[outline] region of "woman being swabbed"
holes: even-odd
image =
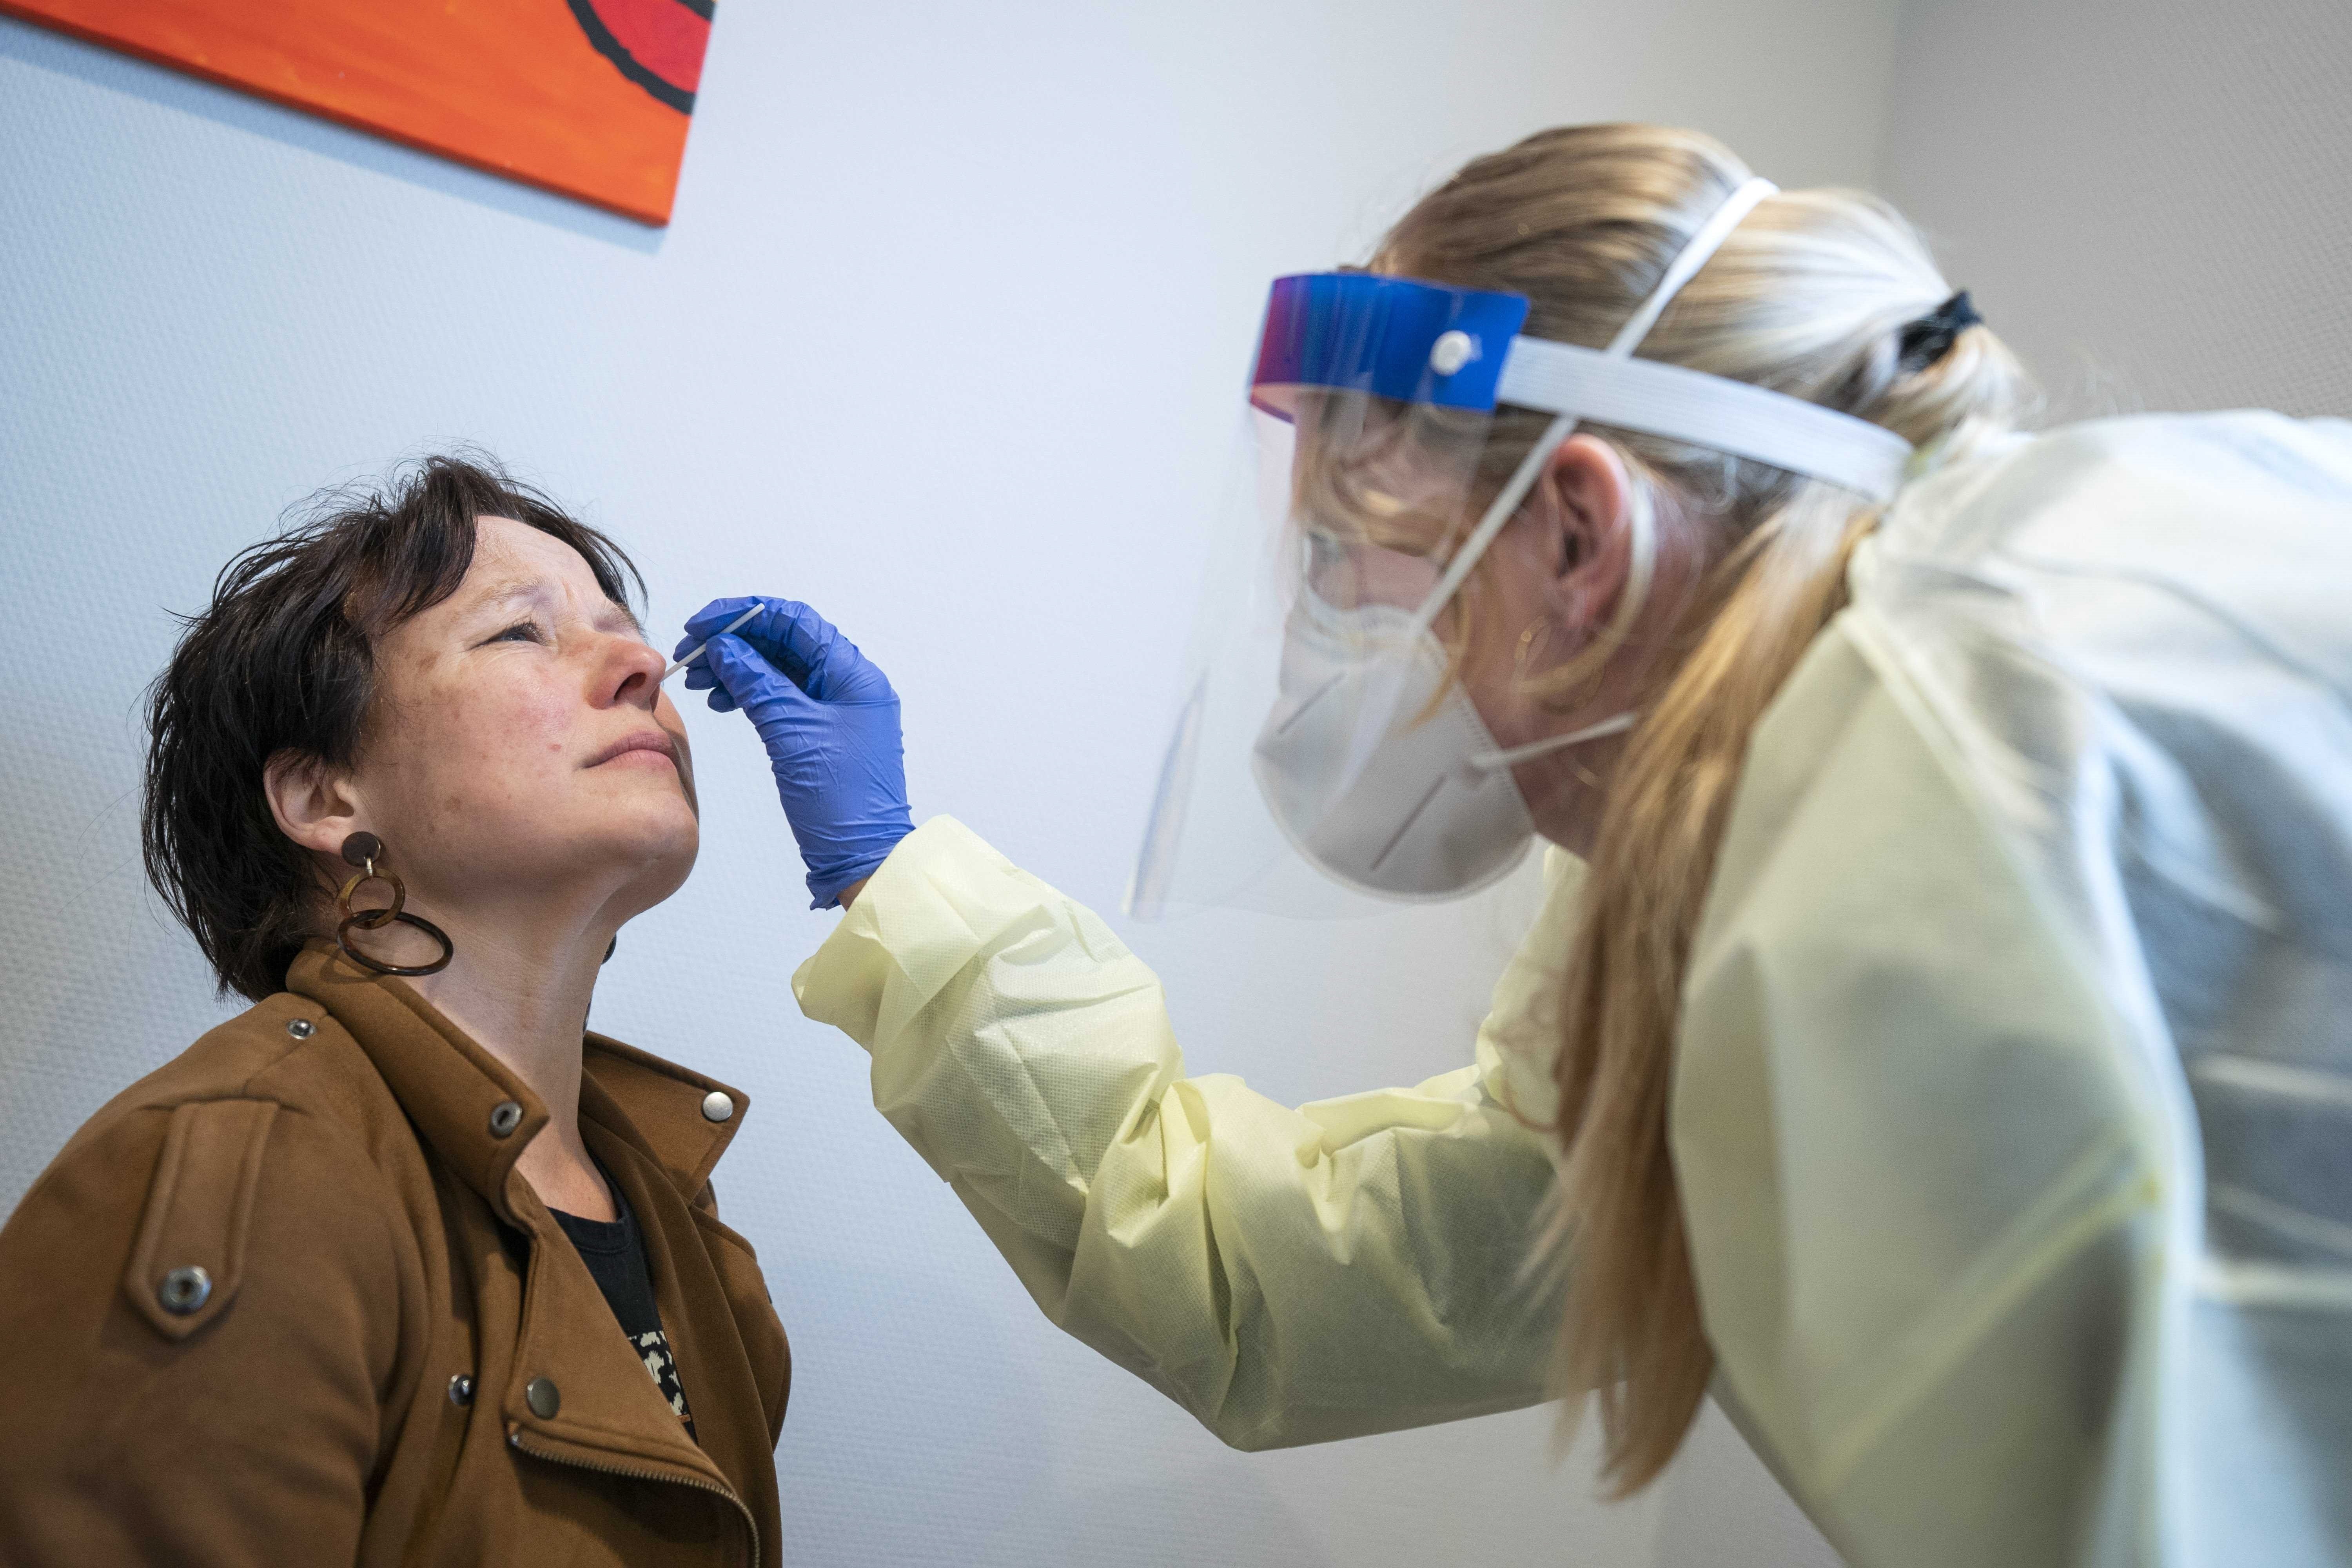
[[[674,893],[694,863],[699,837],[690,752],[626,593],[635,571],[612,542],[486,463],[436,457],[236,558],[155,686],[144,824],[150,873],[220,980],[254,1005],[113,1100],[72,1137],[0,1232],[0,1340],[19,1352],[0,1445],[0,1554],[17,1565],[362,1563],[775,1564],[779,1549],[772,1453],[790,1382],[787,1346],[751,1247],[719,1221],[709,1174],[744,1117],[740,1092],[583,1028],[599,970],[622,924]]]

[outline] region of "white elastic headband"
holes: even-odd
[[[1584,418],[1732,453],[1841,486],[1879,501],[1892,499],[1913,450],[1908,441],[1883,426],[1763,387],[1659,362],[1634,360],[1633,353],[1674,299],[1755,206],[1779,188],[1768,179],[1751,178],[1737,188],[1693,235],[1647,298],[1602,351],[1525,335],[1514,338],[1503,369],[1497,401],[1547,411],[1557,416],[1457,551],[1414,618],[1421,628],[1431,625],[1517,508],[1553,452]]]
[[[1883,502],[1895,495],[1913,451],[1910,442],[1884,426],[1764,387],[1662,362],[1619,357],[1574,344],[1520,336],[1514,340],[1500,380],[1498,401],[1626,428],[1727,452],[1823,480]]]
[[[1675,296],[1715,254],[1738,224],[1764,199],[1780,189],[1771,181],[1753,176],[1734,190],[1698,229],[1674,259],[1655,288],[1611,341],[1605,353],[1617,358],[1630,357]]]

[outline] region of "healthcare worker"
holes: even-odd
[[[870,1049],[876,1103],[963,1199],[1049,1317],[1246,1448],[1320,1440],[1491,1412],[1542,1398],[1556,1339],[1569,1392],[1596,1396],[1612,1479],[1638,1488],[1668,1461],[1710,1387],[1812,1518],[1854,1564],[2322,1564],[2352,1557],[2352,429],[2258,413],[2105,420],[2029,438],[2008,432],[2021,390],[2013,361],[1890,208],[1848,192],[1778,192],[1701,135],[1610,125],[1550,132],[1473,163],[1412,209],[1362,269],[1277,281],[1252,376],[1248,455],[1129,901],[1138,914],[1221,905],[1340,914],[1354,899],[1448,899],[1493,881],[1545,837],[1549,897],[1462,1070],[1414,1087],[1286,1110],[1224,1076],[1187,1077],[1154,977],[1099,921],[945,816],[911,827],[896,699],[882,673],[807,605],[773,599],[694,679],[759,727],[818,904],[848,911],[794,981],[803,1007]],[[1558,1157],[1565,1268],[1531,1270]],[[688,623],[696,641],[745,607],[727,599]]]

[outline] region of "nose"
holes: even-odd
[[[667,664],[657,651],[637,637],[618,635],[606,637],[608,651],[597,672],[594,696],[602,706],[634,706],[652,712],[658,700],[660,677]]]

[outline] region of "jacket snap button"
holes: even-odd
[[[488,1126],[494,1136],[503,1139],[514,1131],[522,1119],[522,1109],[517,1101],[508,1100],[498,1103],[491,1113]]]
[[[212,1283],[206,1269],[196,1266],[184,1266],[171,1270],[165,1275],[158,1289],[158,1300],[165,1310],[176,1315],[190,1315],[200,1310],[209,1298]]]
[[[315,1034],[315,1026],[310,1020],[301,1018],[296,1018],[289,1021],[286,1026],[286,1031],[292,1037],[298,1039],[308,1039]]]
[[[543,1419],[553,1418],[558,1413],[561,1403],[560,1391],[551,1380],[542,1376],[531,1380],[526,1389],[526,1401],[533,1414]]]
[[[730,1097],[723,1091],[712,1090],[701,1101],[701,1111],[706,1120],[715,1123],[722,1123],[730,1120],[734,1113],[735,1106]]]
[[[464,1405],[471,1404],[474,1393],[474,1379],[470,1374],[460,1373],[452,1377],[448,1385],[448,1396],[453,1405]]]

